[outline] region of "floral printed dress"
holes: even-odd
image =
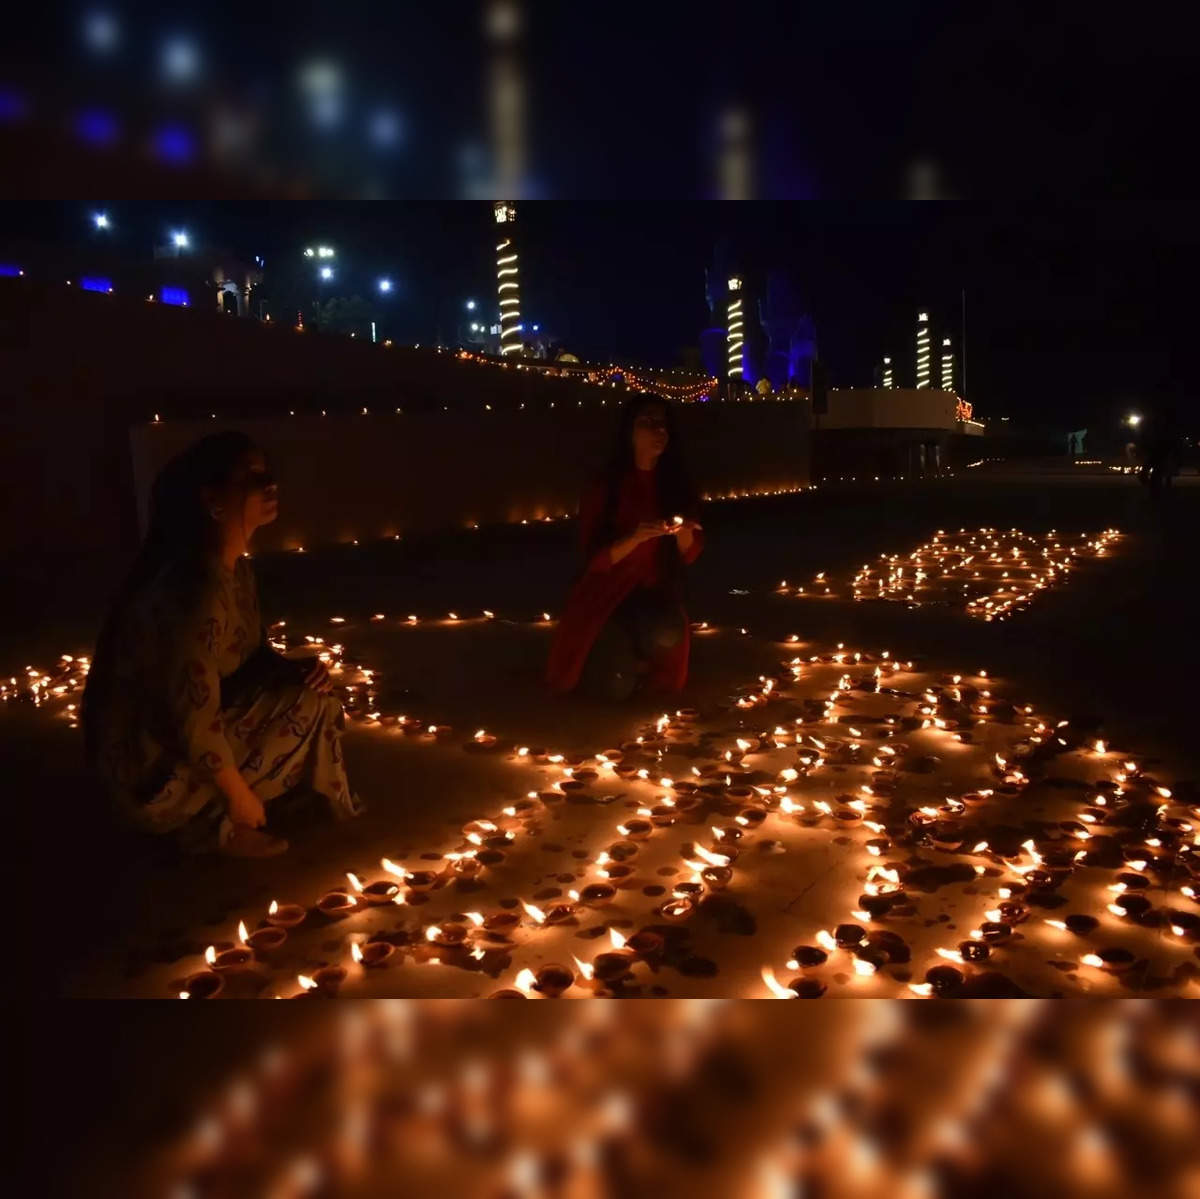
[[[221,684],[253,655],[274,652],[264,645],[255,577],[248,561],[240,558],[234,571],[215,564],[199,586],[184,588],[156,581],[131,603],[120,624],[114,646],[114,683],[100,731],[99,768],[125,814],[147,832],[179,834],[182,841],[199,846],[219,837],[225,822],[225,798],[213,780],[217,771],[234,766],[265,803],[302,784],[324,796],[336,816],[353,815],[357,805],[348,785],[342,754],[343,709],[336,696],[317,693],[296,680],[294,670],[236,697],[228,708],[221,705]]]

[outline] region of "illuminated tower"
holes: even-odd
[[[882,380],[882,388],[894,388],[895,386],[891,358],[887,356],[883,357]]]
[[[497,284],[500,325],[500,355],[520,352],[522,348],[518,255],[514,239],[515,203],[497,201],[494,205],[494,213],[499,235],[496,248],[497,258]]]
[[[931,386],[931,361],[929,319],[927,312],[922,311],[918,313],[918,323],[916,347],[916,388],[927,388]]]
[[[727,328],[727,374],[731,379],[743,377],[743,356],[744,334],[742,280],[737,276],[728,278]]]
[[[950,337],[944,337],[942,344],[941,371],[941,389],[945,391],[953,391],[954,374],[951,341]]]

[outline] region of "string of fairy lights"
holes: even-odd
[[[214,941],[174,988],[184,998],[242,995],[405,993],[404,970],[429,965],[503,982],[496,994],[516,998],[639,994],[666,971],[698,958],[708,911],[734,895],[752,897],[778,857],[790,878],[817,836],[839,843],[843,914],[818,927],[793,919],[771,934],[788,937],[792,951],[765,954],[760,983],[774,997],[818,997],[834,982],[846,993],[880,995],[1024,994],[1071,985],[1079,994],[1105,990],[1105,975],[1135,986],[1168,976],[1184,986],[1200,930],[1196,909],[1200,805],[1189,790],[1182,795],[1090,728],[1074,727],[1004,694],[987,672],[935,675],[884,651],[836,649],[803,655],[795,635],[778,670],[738,689],[728,709],[669,711],[618,746],[582,755],[525,745],[481,728],[465,740],[444,722],[381,707],[378,670],[348,658],[344,644],[313,633],[292,641],[282,622],[270,630],[276,649],[317,654],[335,676],[349,717],[364,730],[442,751],[459,741],[470,752],[497,755],[527,771],[533,789],[486,803],[450,844],[421,853],[417,870],[388,855],[307,903],[276,901],[237,920],[229,941]],[[519,885],[519,868],[552,823],[560,839],[574,828],[587,850],[572,868],[572,885],[501,903]],[[87,658],[64,658],[53,672],[29,669],[0,689],[3,700],[28,698],[76,723],[73,698],[86,678]],[[945,945],[938,923],[920,917],[929,872],[946,871],[961,884],[954,897],[965,933]],[[567,940],[584,934],[604,938],[604,950],[584,957]],[[398,628],[430,622],[376,612],[369,625]],[[475,618],[448,612],[440,627],[461,627],[498,618],[487,610]],[[467,912],[457,904],[456,880],[470,881],[477,903]],[[340,954],[328,957],[330,925],[343,929]],[[662,898],[646,904],[642,889],[656,876]],[[701,621],[695,637],[723,631]],[[356,623],[332,617],[341,636]],[[1017,810],[1032,814],[1020,828],[1012,823]]]

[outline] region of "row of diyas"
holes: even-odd
[[[953,535],[940,530],[931,539],[907,554],[880,554],[878,568],[865,563],[850,583],[855,600],[872,598],[900,600],[913,604],[951,598],[964,600],[967,614],[988,621],[1004,618],[1019,606],[1029,603],[1039,592],[1066,577],[1081,558],[1104,558],[1111,543],[1121,535],[1114,529],[1066,538],[1053,531],[1043,535],[1025,534],[1015,529],[1002,532],[986,527],[971,533],[964,529]]]
[[[687,919],[707,889],[727,887],[736,850],[729,845],[741,836],[713,826],[714,847],[693,846],[683,860],[693,871],[692,879],[673,888],[672,899],[659,910],[664,918]],[[918,697],[914,727],[946,732],[949,737],[961,739],[964,732],[934,713],[934,705],[944,699],[972,714],[980,722],[987,718],[988,707],[989,691],[973,687],[971,697],[965,697],[962,676],[949,676],[943,688],[928,689]],[[519,982],[506,992],[561,994],[574,985],[585,989],[610,980],[614,967],[632,965],[635,957],[618,953],[615,959],[610,956],[597,976],[595,964],[576,959],[577,976],[564,967],[547,968],[540,981],[536,972],[518,973]],[[1000,889],[1001,906],[987,912],[989,919],[955,950],[940,950],[941,956],[960,962],[982,961],[988,956],[988,945],[1006,938],[1012,925],[1024,917],[1019,904],[1009,904],[1011,888]],[[966,810],[964,801],[949,801],[942,812],[936,808],[914,810],[910,822],[934,847],[950,852],[960,849],[962,838],[952,829],[952,818]],[[860,907],[850,914],[861,921],[886,912],[890,896],[903,893],[896,870],[872,865],[869,870]],[[678,802],[677,795],[662,795],[659,803],[639,810],[638,818],[627,818],[616,830],[631,842],[648,837],[656,827],[672,824],[672,809]],[[571,892],[572,904],[562,904],[548,912],[527,902],[523,906],[534,927],[573,918],[578,901],[600,903],[612,896],[603,884],[585,884],[581,891]],[[726,764],[734,765],[747,753],[798,742],[797,731],[777,725],[773,731],[764,731],[757,740],[738,738],[736,750],[725,751]],[[564,765],[558,789],[585,786],[588,779],[576,776],[620,769],[621,750],[597,755],[594,771]],[[469,845],[446,856],[459,871],[474,859],[484,834],[499,833],[498,825],[480,821],[467,831]],[[815,811],[842,821],[860,821],[872,787],[863,786],[863,796],[847,800],[837,812],[822,800],[813,805]],[[840,926],[837,935],[818,934],[818,950],[827,949],[826,941],[832,940],[834,949],[852,951],[863,946],[867,931]],[[792,818],[805,810],[786,793],[786,783],[794,782],[799,772],[792,766],[779,775],[784,786],[778,788],[778,812]],[[1022,770],[998,755],[993,765],[1003,786],[1020,787],[1028,781]],[[672,718],[664,716],[643,736],[640,745],[657,748],[672,731]],[[762,679],[759,689],[740,698],[749,706],[770,702],[777,694],[774,680]],[[826,720],[834,716],[833,706],[851,690],[851,676],[843,674],[822,708]],[[957,972],[945,968],[930,981],[912,986],[916,993],[933,992],[939,979],[948,987]],[[826,659],[832,663],[862,665],[865,655],[840,648]],[[878,822],[862,821],[876,835],[865,849],[876,856],[887,843]],[[878,967],[866,953],[854,952],[855,973],[867,977]],[[609,862],[606,853],[595,861],[605,879],[626,864]],[[880,745],[872,764],[884,768],[895,753],[891,746]],[[874,665],[870,678],[876,688],[885,663],[889,672],[895,668],[888,655]],[[1048,727],[1040,721],[1030,735],[1031,744],[1043,741]],[[799,758],[805,770],[820,765],[821,758],[810,753]],[[625,776],[649,782],[649,770],[623,770]],[[563,756],[542,753],[537,756],[548,764],[562,763]],[[673,722],[684,728],[695,719],[694,712]],[[446,939],[440,926],[432,926],[431,939]],[[824,749],[829,743],[809,735],[815,749]],[[851,741],[846,748],[851,754],[861,749],[861,741]],[[796,675],[803,666],[800,659],[793,659],[789,666]],[[804,953],[805,965],[815,965],[816,954]],[[982,855],[989,847],[981,842],[971,851]],[[1084,964],[1111,959],[1085,955]],[[988,789],[972,795],[975,800],[986,798],[992,793]],[[679,790],[686,798],[689,780],[683,780]],[[456,945],[464,939],[455,930],[450,939]],[[741,824],[749,824],[753,816],[743,812]],[[861,730],[849,726],[852,737],[862,737]],[[626,948],[615,944],[616,930],[611,930],[615,952]],[[658,785],[675,787],[670,779],[662,778]],[[523,746],[517,754],[528,757],[531,752]],[[1024,868],[1013,862],[1013,869],[1020,875]],[[1176,925],[1182,936],[1188,931],[1183,925]],[[769,988],[773,975],[763,974]],[[1032,717],[1031,710],[1025,709],[1022,716]],[[759,789],[765,798],[770,789]],[[1060,735],[1053,739],[1066,744]]]

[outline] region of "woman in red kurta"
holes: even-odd
[[[626,699],[641,684],[656,692],[678,692],[686,683],[690,642],[689,623],[683,600],[683,568],[696,560],[703,546],[697,503],[687,478],[670,404],[645,394],[629,400],[623,408],[615,451],[607,471],[585,496],[580,509],[580,539],[586,566],[570,592],[551,650],[546,680],[555,692],[581,689],[607,698]]]

